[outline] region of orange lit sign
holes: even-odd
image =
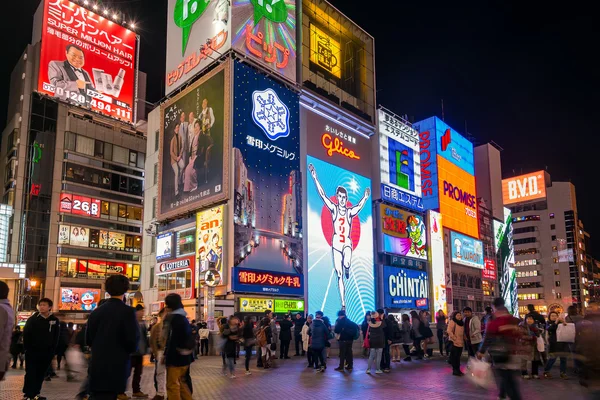
[[[360,160],[361,158],[360,156],[356,155],[354,151],[349,149],[345,148],[343,143],[338,137],[334,138],[328,133],[324,133],[321,138],[321,142],[323,146],[327,151],[327,156],[332,157],[333,153],[337,153],[348,158]]]
[[[475,238],[479,238],[479,226],[475,177],[439,155],[437,156],[440,211],[444,219],[444,227],[464,234]]]
[[[515,177],[502,180],[503,201],[505,206],[510,204],[544,198],[546,197],[546,192],[545,174],[544,170],[522,175]]]
[[[265,38],[265,36],[262,32],[258,32],[254,36],[252,24],[247,24],[245,30],[246,44],[246,48],[251,54],[260,59],[265,61],[268,64],[274,64],[277,69],[284,69],[288,64],[290,54],[290,50],[276,42],[269,44]]]

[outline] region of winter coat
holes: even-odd
[[[410,336],[410,332],[412,328],[410,322],[408,321],[403,321],[402,324],[402,342],[400,343],[407,345],[412,345],[413,341]]]
[[[436,328],[439,330],[446,331],[447,329],[447,317],[445,316],[442,317],[436,316]]]
[[[270,321],[271,335],[271,341],[268,342],[270,343],[278,343],[279,337],[277,326],[275,318],[272,318]]]
[[[304,326],[306,321],[304,317],[303,319],[301,316],[301,318],[293,320],[294,326],[294,335],[297,336],[301,336],[303,327]]]
[[[162,321],[156,324],[151,328],[150,333],[150,345],[153,355],[157,356],[159,352],[164,351],[166,343],[166,339],[163,334],[163,323]]]
[[[422,336],[419,330],[422,323],[418,318],[412,318],[412,330],[414,334],[414,338],[416,339],[420,339],[423,337]]]
[[[450,341],[452,341],[454,347],[464,347],[464,322],[462,327],[460,326],[452,320],[450,320],[447,331]]]
[[[139,327],[134,309],[126,304],[121,299],[110,298],[101,306],[95,309],[89,316],[86,332],[86,344],[92,348],[92,357],[90,363],[90,392],[105,392],[124,393],[126,386],[127,380],[131,372],[130,361],[130,355],[137,349],[139,338]]]
[[[23,331],[23,340],[25,352],[30,352],[38,354],[50,354],[54,355],[58,346],[60,331],[60,325],[58,319],[51,313],[46,319],[40,313],[34,313],[27,321]]]
[[[386,340],[385,336],[384,329],[387,325],[386,325],[385,321],[379,321],[379,320],[375,322],[371,321],[369,323],[368,334],[369,344],[370,348],[384,348],[385,346]]]
[[[11,346],[12,332],[14,325],[14,310],[7,299],[2,299],[0,302],[0,372],[6,372],[10,359],[10,350]]]
[[[558,353],[566,351],[564,342],[557,342],[557,332],[558,324],[555,322],[548,322],[547,328],[549,349],[548,349],[549,353]]]
[[[23,353],[23,344],[21,339],[22,337],[22,332],[20,331],[14,331],[12,334],[11,338],[10,347],[10,353],[14,355],[17,355]]]
[[[402,332],[399,324],[396,319],[390,320],[392,319],[387,319],[386,321],[387,329],[389,332],[389,336],[386,336],[386,340],[390,340],[393,344],[401,344],[402,342]]]
[[[366,337],[366,333],[368,328],[368,323],[365,319],[361,325],[362,338],[364,339]]]
[[[481,323],[478,317],[474,315],[469,319],[469,333],[470,337],[469,339],[470,341],[473,345],[481,343],[482,340]]]
[[[187,315],[183,309],[177,309],[169,314],[165,319],[163,327],[163,334],[166,338],[166,343],[164,352],[165,356],[165,362],[167,367],[171,366],[178,367],[187,366],[191,364],[192,360],[192,353],[188,346],[192,340],[192,335],[191,326],[187,319]]]
[[[236,355],[237,344],[242,335],[242,331],[238,325],[234,327],[227,324],[224,327],[222,336],[226,340],[224,346],[224,352],[227,358],[234,358]]]
[[[339,319],[335,323],[334,333],[339,335],[339,341],[354,341],[354,338],[357,331],[359,329],[357,325],[346,317]]]
[[[524,330],[525,334],[521,339],[522,348],[521,349],[521,355],[524,360],[531,361],[539,361],[541,358],[540,352],[537,349],[537,339],[540,335],[541,331],[538,328],[536,323],[529,325],[524,322],[520,323],[520,327]]]
[[[311,324],[307,323],[306,321],[304,325],[302,328],[301,333],[303,345],[303,351],[308,351],[309,347],[310,337],[309,333]]]
[[[279,337],[280,341],[284,342],[285,341],[291,341],[292,337],[291,329],[293,326],[293,322],[285,319],[280,322],[280,330]]]
[[[311,346],[314,349],[322,349],[326,347],[326,342],[328,342],[328,334],[329,330],[325,324],[321,319],[314,319],[311,328],[310,326]]]

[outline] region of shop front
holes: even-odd
[[[165,297],[169,294],[174,293],[181,295],[185,310],[192,319],[196,314],[195,283],[195,259],[193,255],[176,258],[168,261],[161,262],[157,264],[156,272],[158,284],[158,297],[159,303],[164,301]]]

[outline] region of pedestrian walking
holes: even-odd
[[[224,318],[217,319],[217,323],[219,332],[218,341],[218,350],[220,354],[222,361],[222,369],[226,369],[227,366],[226,355],[224,351],[224,346],[225,342],[223,339],[223,332],[224,328],[227,323],[227,318],[223,317]]]
[[[305,350],[303,349],[302,332],[303,327],[306,321],[300,313],[297,313],[294,320],[294,332],[295,352],[295,356],[305,356]]]
[[[481,324],[482,336],[485,332],[485,330],[487,325],[493,318],[493,311],[492,307],[488,306],[486,307],[485,308],[485,312],[486,314],[484,316],[481,320]]]
[[[323,355],[324,359],[329,359],[330,357],[331,343],[330,341],[335,338],[335,336],[333,332],[333,327],[330,320],[328,316],[324,316],[323,321],[327,329],[327,335],[325,343],[325,349],[323,350],[324,354]]]
[[[105,282],[105,288],[110,297],[90,314],[87,325],[86,336],[86,344],[91,347],[91,358],[89,371],[90,383],[90,391],[94,400],[99,399],[103,400],[128,399],[125,393],[127,382],[131,369],[130,355],[137,350],[139,338],[139,330],[135,310],[123,302],[123,296],[129,289],[129,280],[124,275],[110,275]]]
[[[395,316],[391,314],[389,314],[386,321],[388,327],[389,327],[391,338],[390,350],[392,362],[400,362],[401,356],[401,352],[400,347],[403,342],[402,337],[402,331],[398,322]]]
[[[256,334],[256,338],[257,344],[260,348],[260,353],[261,361],[260,366],[265,369],[270,368],[271,360],[270,342],[272,338],[270,323],[270,319],[266,316],[262,319]]]
[[[200,352],[201,356],[208,356],[209,354],[209,341],[210,331],[207,326],[206,322],[202,322],[201,324],[200,322],[200,327],[198,332],[200,340]]]
[[[339,366],[334,370],[343,372],[345,368],[348,372],[352,372],[353,368],[353,354],[352,349],[353,343],[357,336],[358,336],[359,330],[358,326],[347,318],[345,310],[340,310],[337,314],[338,318],[335,325],[334,331],[337,337],[339,346],[339,357],[340,359]]]
[[[592,300],[587,307],[586,314],[577,324],[577,352],[582,355],[580,377],[580,384],[585,387],[589,398],[596,400],[600,398],[600,353],[598,350],[598,339],[600,336],[600,304]]]
[[[76,400],[83,400],[89,398],[90,394],[89,379],[89,367],[91,355],[90,353],[90,349],[87,345],[85,335],[86,335],[87,325],[79,326],[80,328],[73,336],[73,347],[82,353],[83,357],[85,361],[85,367],[80,370],[85,373],[85,377],[82,382],[80,386],[79,392],[76,396]]]
[[[326,360],[324,356],[326,345],[328,341],[328,333],[329,331],[323,320],[323,312],[318,310],[315,314],[315,318],[312,323],[309,333],[313,355],[314,368],[315,372],[325,372],[326,368]]]
[[[271,338],[269,339],[270,357],[271,360],[277,359],[277,345],[279,342],[279,333],[277,328],[276,315],[271,311],[267,309],[267,315],[269,318],[270,322],[271,334]]]
[[[192,400],[193,388],[189,372],[190,365],[193,358],[193,352],[195,344],[190,325],[187,318],[187,313],[184,311],[181,296],[175,293],[171,293],[165,297],[165,304],[168,314],[164,321],[163,332],[166,338],[164,356],[164,361],[167,371],[167,398],[170,400]]]
[[[367,334],[366,338],[368,342],[369,350],[369,358],[366,373],[371,375],[371,369],[374,365],[376,369],[375,374],[382,374],[383,372],[380,368],[382,355],[385,344],[385,335],[384,331],[385,323],[380,315],[377,311],[372,311],[370,317],[368,324]]]
[[[365,316],[361,325],[361,330],[363,342],[366,337],[366,335],[368,328],[368,323],[370,319],[371,311],[366,311]],[[369,353],[369,349],[365,347],[363,347],[363,357],[368,357]]]
[[[421,310],[419,313],[420,321],[421,322],[422,344],[424,356],[425,359],[429,359],[433,354],[433,349],[429,349],[428,346],[433,343],[433,333],[430,327],[430,316],[429,312],[425,310]]]
[[[470,307],[466,307],[463,309],[464,321],[465,344],[469,357],[474,357],[482,341],[481,323],[478,317],[474,315]]]
[[[544,368],[544,377],[549,379],[553,377],[550,372],[558,357],[560,359],[559,370],[561,379],[568,379],[566,372],[567,368],[567,361],[566,354],[567,350],[565,347],[564,343],[557,341],[557,332],[558,324],[562,323],[559,318],[559,314],[557,312],[551,311],[548,317],[547,328],[546,330],[548,335],[548,351],[549,353],[547,361]]]
[[[444,340],[447,330],[447,318],[444,312],[440,308],[436,315],[436,324],[437,336],[440,354],[443,358],[444,354],[444,350],[445,346]]]
[[[566,342],[566,345],[569,350],[574,361],[574,374],[579,375],[582,366],[581,361],[582,355],[578,352],[577,333],[574,342]],[[563,321],[563,325],[572,324],[577,327],[578,323],[583,320],[583,317],[578,313],[577,308],[573,304],[567,308],[567,314]]]
[[[384,346],[382,354],[381,362],[379,367],[383,372],[388,373],[391,371],[391,338],[391,326],[387,323],[387,319],[383,309],[378,309],[377,311],[380,317],[383,322],[383,328],[385,340],[384,341]]]
[[[525,321],[521,322],[520,326],[524,331],[524,336],[522,339],[523,349],[521,363],[521,373],[523,379],[539,379],[539,367],[541,364],[541,357],[537,345],[538,340],[540,337],[540,330],[537,325],[536,321],[532,315],[527,315]],[[531,375],[528,374],[528,362],[531,362]]]
[[[4,282],[0,280],[0,381],[3,380],[9,366],[11,357],[11,348],[13,333],[13,329],[15,318],[14,311],[8,299],[9,291],[8,285]],[[13,367],[14,369],[16,366],[16,358],[14,358]]]
[[[194,340],[194,348],[193,357],[195,360],[198,359],[199,350],[200,344],[199,332],[198,327],[195,320],[192,320],[191,325],[190,324],[192,331],[192,336]]]
[[[224,350],[227,361],[227,369],[223,368],[223,375],[227,377],[227,370],[228,370],[231,378],[236,378],[235,373],[235,361],[238,341],[239,342],[242,337],[242,333],[240,327],[240,322],[238,317],[232,316],[224,327],[223,332],[223,338],[225,339]]]
[[[17,369],[17,362],[19,362],[19,368],[23,369],[24,356],[23,343],[23,337],[22,332],[19,326],[15,326],[14,330],[11,337],[10,351],[13,361],[11,369]]]
[[[413,339],[411,338],[412,328],[410,321],[410,318],[408,314],[402,314],[401,332],[402,334],[402,344],[406,357],[404,361],[408,362],[412,361],[410,352],[410,348],[413,344]]]
[[[250,369],[249,369],[253,348],[255,346],[256,342],[253,323],[251,316],[246,316],[243,323],[242,330],[242,334],[245,356],[245,375],[251,375]]]
[[[462,314],[458,311],[453,313],[447,329],[449,339],[452,343],[452,347],[450,353],[450,361],[453,371],[453,375],[458,376],[464,376],[460,368],[460,361],[464,345],[464,337],[465,325]]]
[[[303,345],[303,352],[306,354],[308,363],[307,368],[311,368],[313,366],[312,349],[310,345],[310,328],[312,324],[313,320],[313,315],[309,314],[303,327],[301,332]]]
[[[43,381],[54,357],[59,339],[60,328],[58,319],[51,312],[53,305],[53,301],[47,298],[41,298],[38,303],[38,312],[34,314],[27,320],[23,333],[23,341],[26,359],[25,366],[26,371],[23,390],[26,399],[34,399],[40,394]]]
[[[477,359],[482,359],[487,351],[491,357],[498,381],[499,392],[498,399],[506,399],[508,395],[511,400],[522,400],[519,388],[518,376],[519,360],[518,352],[519,342],[522,334],[518,326],[519,320],[511,315],[506,308],[503,298],[496,298],[493,303],[494,311],[494,317],[487,321],[485,331],[484,339],[477,354]]]
[[[148,333],[144,318],[144,309],[143,305],[139,304],[135,307],[136,318],[138,323],[139,335],[138,345],[136,351],[131,354],[131,366],[133,370],[132,386],[133,394],[133,398],[147,398],[148,394],[141,392],[141,381],[143,370],[143,360],[149,349],[148,337]]]
[[[289,354],[288,356],[290,343],[292,338],[292,334],[291,330],[294,325],[291,318],[290,314],[285,315],[283,320],[279,323],[280,327],[279,339],[281,344],[280,349],[280,359],[290,359]]]
[[[412,337],[414,346],[416,350],[416,360],[423,360],[423,350],[421,344],[423,337],[423,324],[418,313],[414,310],[410,312],[411,317]]]
[[[158,314],[158,318],[150,330],[150,347],[155,360],[155,378],[154,376],[156,394],[152,400],[165,400],[167,394],[166,387],[166,365],[162,361],[164,357],[164,352],[166,344],[166,338],[163,333],[164,324],[163,321],[166,315],[166,309],[162,308]]]

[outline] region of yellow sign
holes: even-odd
[[[267,310],[273,310],[274,299],[268,298],[240,298],[239,301],[240,306],[239,308],[239,312],[263,313]]]
[[[340,43],[332,38],[326,33],[312,24],[310,24],[310,61],[336,77],[341,79],[341,50]]]
[[[209,264],[214,263],[214,267],[221,276],[224,282],[225,277],[224,275],[222,259],[223,255],[223,230],[224,206],[220,205],[197,213],[196,230],[196,272],[198,277],[201,272],[208,270]]]

